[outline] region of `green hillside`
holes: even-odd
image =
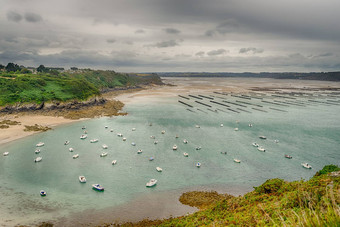
[[[126,87],[152,83],[161,83],[160,78],[156,75],[142,76],[123,74],[112,71],[91,70],[87,69],[60,73],[56,71],[34,74],[30,73],[6,72],[0,72],[0,106],[18,103],[39,103],[47,101],[85,100],[92,96],[100,95],[101,91],[121,87]]]
[[[274,179],[268,180],[259,187],[254,187],[254,191],[248,193],[243,196],[235,197],[228,195],[219,195],[215,192],[193,192],[185,193],[181,196],[180,201],[185,204],[199,207],[200,211],[190,215],[180,217],[154,221],[146,220],[136,223],[127,223],[123,226],[340,226],[340,171],[332,176],[327,173],[334,171],[339,171],[339,167],[333,165],[325,166],[325,167],[312,178],[307,181],[302,181],[287,182],[281,179]]]

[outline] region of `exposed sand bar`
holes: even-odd
[[[62,117],[58,117],[46,116],[30,114],[26,114],[26,115],[19,116],[15,115],[8,115],[0,117],[0,121],[3,120],[9,120],[16,121],[20,122],[20,125],[11,125],[9,128],[5,129],[0,129],[0,144],[2,144],[10,142],[39,132],[29,131],[24,131],[25,127],[25,125],[31,126],[37,124],[44,126],[50,127],[52,128],[59,125],[68,123],[75,122],[75,120],[66,119]]]

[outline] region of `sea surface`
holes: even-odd
[[[12,226],[20,223],[30,225],[45,221],[52,221],[61,225],[76,217],[79,223],[87,217],[99,217],[101,213],[123,207],[131,210],[137,203],[148,217],[157,212],[157,203],[166,203],[170,200],[176,200],[181,192],[192,189],[216,189],[234,194],[242,194],[261,184],[271,178],[280,178],[291,181],[310,178],[326,164],[340,164],[340,103],[337,95],[325,94],[318,96],[289,95],[277,96],[249,94],[240,98],[230,94],[214,93],[213,88],[210,92],[187,94],[183,97],[154,97],[144,102],[136,102],[126,105],[124,111],[129,112],[127,116],[97,118],[61,126],[49,131],[15,141],[0,147],[1,153],[8,151],[8,156],[0,156],[0,226]],[[154,188],[148,188],[144,185],[152,178],[159,180]],[[93,191],[91,185],[96,183],[100,184],[105,188],[104,192]],[[191,210],[177,203],[174,209],[183,213]],[[41,141],[45,143],[40,154],[35,154],[36,146]],[[83,141],[79,138],[84,132],[82,126],[86,126],[88,138]],[[81,174],[87,178],[87,183],[80,183],[78,178]],[[307,161],[313,169],[305,169],[300,165]],[[265,152],[258,151],[253,142],[265,148]],[[43,189],[47,192],[47,197],[41,197],[38,192]],[[113,215],[104,221],[116,220],[120,218]],[[33,162],[38,155],[44,159],[38,163]],[[293,159],[285,159],[284,154],[292,155]],[[108,152],[107,157],[100,157],[101,152]],[[157,166],[163,168],[162,172],[155,171]],[[171,150],[175,143],[178,147],[177,151]],[[89,143],[94,138],[100,140],[96,143]],[[78,159],[71,158],[75,154],[80,154]],[[109,147],[105,151],[102,147],[103,143]],[[239,159],[242,163],[235,163],[233,159]],[[63,145],[66,140],[70,141],[70,145]],[[116,165],[111,164],[112,160],[118,160]],[[189,157],[184,157],[183,152],[188,152]],[[195,166],[198,161],[201,165],[200,169]],[[259,136],[267,136],[266,140],[260,139]],[[118,137],[116,133],[122,133],[124,137]],[[188,140],[187,144],[182,143],[184,139]],[[69,152],[71,146],[75,151]],[[139,149],[144,152],[137,154]],[[155,158],[150,162],[149,157]],[[121,140],[126,136],[126,141]]]

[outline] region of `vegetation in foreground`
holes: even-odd
[[[281,179],[270,179],[258,187],[254,187],[254,191],[248,193],[243,196],[235,197],[228,195],[220,195],[215,192],[193,192],[185,193],[181,196],[180,200],[186,204],[199,207],[201,210],[190,215],[162,220],[146,220],[136,223],[126,223],[121,226],[340,226],[340,167],[333,165],[327,165],[313,177],[307,181],[302,181],[287,182]]]

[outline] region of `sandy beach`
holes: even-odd
[[[134,102],[147,102],[157,97],[173,97],[180,94],[197,93],[210,93],[214,91],[223,92],[246,93],[254,90],[255,89],[260,89],[264,93],[268,92],[267,90],[275,89],[289,91],[303,90],[305,92],[313,92],[312,89],[329,89],[340,88],[340,82],[305,80],[283,80],[264,78],[178,78],[162,78],[164,83],[172,86],[149,86],[145,89],[119,92],[104,95],[105,98],[113,100],[114,99],[118,100],[126,104]],[[34,114],[24,114],[16,115],[12,114],[0,117],[0,120],[11,120],[20,122],[20,125],[13,125],[6,129],[0,129],[0,144],[6,143],[40,132],[24,131],[24,125],[31,125],[38,124],[42,126],[53,127],[63,124],[75,122],[76,121],[60,117],[46,116]]]

